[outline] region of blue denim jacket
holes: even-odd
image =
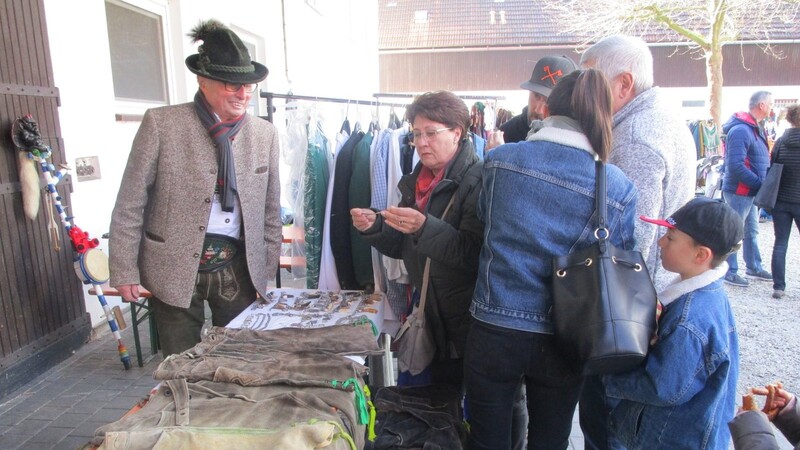
[[[574,120],[561,116],[552,116],[545,120],[544,127],[527,141],[500,146],[486,155],[483,172],[483,188],[479,202],[479,215],[484,221],[484,243],[481,250],[478,278],[470,310],[476,319],[497,326],[524,331],[552,334],[553,330],[551,319],[552,297],[552,259],[587,247],[595,241],[594,233],[597,222],[595,214],[595,156],[587,139]],[[635,188],[616,166],[607,165],[607,226],[610,232],[610,243],[627,250],[634,247]]]
[[[725,450],[729,448],[730,435],[727,424],[734,416],[737,396],[736,391],[739,366],[738,341],[734,317],[723,286],[722,278],[727,270],[727,262],[698,276],[668,286],[658,297],[665,306],[659,321],[658,338],[648,355],[644,366],[628,373],[603,377],[609,402],[618,404],[611,411],[611,427],[618,438],[629,450],[642,449],[686,449],[699,450],[714,449]]]

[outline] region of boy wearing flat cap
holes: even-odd
[[[667,232],[658,242],[662,252],[663,268],[680,275],[659,294],[662,311],[659,319],[657,336],[643,365],[631,372],[602,377],[612,407],[610,427],[613,433],[628,449],[728,449],[730,437],[727,424],[734,416],[739,362],[737,333],[733,314],[722,282],[727,270],[726,257],[738,249],[743,236],[741,220],[735,211],[720,200],[699,197],[690,201],[667,219],[641,219],[668,228]]]
[[[110,284],[117,288],[125,301],[137,301],[140,284],[152,293],[151,302],[164,357],[187,350],[199,342],[206,301],[211,309],[213,326],[224,326],[254,301],[258,293],[265,295],[268,280],[274,278],[278,267],[281,238],[278,134],[269,122],[247,114],[247,107],[258,85],[269,74],[266,67],[252,60],[245,45],[231,29],[213,19],[199,23],[189,34],[193,42],[202,41],[197,53],[186,58],[187,69],[196,75],[199,87],[192,102],[147,110],[134,140],[113,212],[110,230]]]

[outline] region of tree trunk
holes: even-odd
[[[710,50],[706,51],[707,71],[707,79],[710,91],[709,102],[709,112],[714,122],[721,130],[721,105],[722,99],[723,77],[722,66],[723,68],[723,57],[721,45],[714,43]]]

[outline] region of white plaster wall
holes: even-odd
[[[171,103],[189,102],[196,91],[196,77],[185,68],[184,58],[196,52],[197,44],[192,44],[186,34],[201,20],[213,17],[241,32],[257,38],[259,48],[254,58],[268,67],[271,74],[258,88],[286,94],[291,88],[296,94],[336,97],[370,98],[378,87],[377,44],[377,4],[370,0],[345,0],[319,1],[319,12],[301,0],[285,0],[288,58],[284,58],[284,49],[281,1],[229,0],[128,0],[134,6],[166,10],[167,64]],[[75,183],[68,212],[76,217],[74,223],[95,238],[108,231],[111,214],[132,141],[140,123],[115,121],[116,113],[141,114],[144,110],[120,106],[114,99],[104,0],[44,0],[55,83],[61,95],[59,114],[67,161],[74,165],[75,157],[98,156],[102,179]],[[88,295],[88,285],[85,296],[86,306],[94,326],[104,325],[105,317],[96,297]],[[101,239],[101,248],[108,255],[107,241]],[[113,306],[122,302],[109,296],[108,303]]]

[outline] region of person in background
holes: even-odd
[[[559,80],[548,99],[542,128],[523,142],[502,145],[488,154],[484,162],[483,185],[479,210],[485,225],[478,280],[470,309],[475,319],[468,337],[464,365],[467,399],[470,449],[510,449],[512,432],[512,407],[521,377],[525,382],[528,408],[528,449],[567,449],[572,421],[583,378],[572,369],[556,348],[551,317],[552,297],[550,284],[553,258],[589,246],[595,241],[592,217],[595,211],[595,160],[606,160],[611,147],[612,101],[608,82],[600,71],[590,70],[572,72]],[[634,216],[636,208],[636,189],[617,167],[608,165],[607,173],[608,217],[610,243],[629,250],[634,247]]]
[[[416,97],[406,110],[407,119],[412,125],[413,144],[420,159],[413,172],[403,177],[398,184],[401,202],[382,211],[360,208],[350,209],[353,225],[370,245],[386,256],[403,260],[415,289],[422,289],[426,259],[431,258],[425,310],[426,323],[432,326],[436,343],[436,354],[430,368],[431,382],[453,385],[459,392],[463,391],[463,362],[466,338],[471,319],[468,309],[476,279],[483,226],[475,211],[479,194],[482,164],[466,134],[471,121],[469,112],[463,101],[450,91],[427,92]],[[446,216],[442,216],[452,198],[453,202]]]
[[[721,200],[701,196],[693,199],[666,219],[641,218],[645,221],[664,227],[668,230],[659,240],[664,268],[680,276],[657,295],[663,308],[658,323],[657,333],[643,365],[621,374],[603,376],[606,393],[613,407],[610,414],[613,434],[628,450],[670,449],[727,450],[730,438],[726,424],[733,416],[739,367],[739,346],[734,315],[724,287],[723,278],[727,270],[726,256],[738,249],[743,236],[742,224],[737,213]]]
[[[753,204],[754,198],[766,176],[769,163],[769,148],[767,138],[759,123],[768,117],[773,105],[772,93],[765,91],[757,91],[750,97],[749,110],[735,113],[723,126],[723,130],[727,137],[722,190],[724,199],[742,218],[745,233],[743,245],[743,254],[746,267],[745,275],[751,278],[772,282],[772,274],[763,269],[761,257],[757,242],[759,209]],[[741,287],[748,287],[750,282],[738,274],[738,254],[733,254],[728,258],[729,270],[724,279],[728,284]]]
[[[653,86],[653,57],[646,43],[640,38],[621,35],[613,35],[600,40],[585,51],[581,56],[580,67],[600,69],[609,81],[613,95],[613,142],[608,161],[619,167],[628,178],[632,180],[638,191],[637,216],[667,217],[695,196],[696,180],[696,148],[690,130],[659,88]],[[599,376],[586,378],[580,405],[580,421],[587,448],[609,449],[607,427],[608,409],[603,400],[603,390]],[[637,220],[635,237],[637,248],[642,254],[657,291],[661,290],[675,277],[661,266],[661,250],[658,244],[660,230],[654,225]]]
[[[147,110],[134,140],[111,219],[110,234],[110,283],[119,290],[124,301],[132,302],[138,300],[140,283],[154,295],[151,299],[163,356],[182,352],[198,344],[204,320],[204,302],[208,301],[214,326],[225,326],[260,295],[265,296],[268,280],[274,278],[279,262],[281,235],[278,135],[271,123],[247,114],[247,107],[258,83],[266,78],[268,71],[262,64],[252,61],[246,47],[235,33],[214,19],[199,23],[189,35],[195,42],[202,41],[197,53],[186,58],[187,68],[196,75],[199,87],[193,102]]]
[[[800,406],[795,395],[783,389],[782,383],[776,383],[775,385],[752,389],[750,394],[743,396],[743,404],[734,419],[728,423],[735,450],[780,450],[771,422],[778,428],[794,447],[795,450],[800,450]],[[754,395],[765,396],[766,400],[763,409],[759,410],[754,399]]]
[[[511,143],[525,140],[529,133],[537,131],[541,126],[541,120],[544,119],[543,111],[546,105],[547,99],[558,80],[576,69],[576,64],[568,56],[547,56],[537,61],[530,78],[521,84],[520,88],[530,91],[527,105],[520,114],[503,123],[490,137],[487,146],[487,150],[494,148],[505,143]]]
[[[772,163],[782,163],[783,167],[776,205],[771,211],[773,217],[774,241],[771,264],[773,279],[773,298],[784,298],[786,286],[786,257],[793,222],[800,232],[800,104],[795,104],[787,107],[786,119],[791,125],[775,143],[772,154]]]

